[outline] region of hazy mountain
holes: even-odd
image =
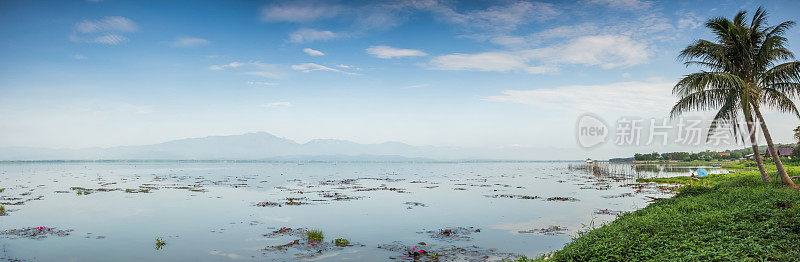
[[[106,160],[127,159],[150,160],[160,159],[173,160],[217,160],[226,159],[249,160],[312,160],[329,161],[338,160],[389,161],[412,160],[496,159],[543,160],[560,159],[557,157],[570,155],[565,151],[560,153],[553,149],[512,148],[500,149],[486,149],[422,146],[414,146],[398,142],[388,142],[376,144],[361,144],[345,140],[327,139],[315,139],[303,144],[264,132],[237,135],[182,139],[158,144],[137,146],[125,146],[106,148],[64,149],[54,149],[23,147],[0,147],[0,160]]]

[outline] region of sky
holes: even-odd
[[[633,0],[523,1],[136,1],[106,0],[46,1],[4,0],[0,6],[0,146],[75,148],[152,144],[183,138],[239,134],[263,131],[300,142],[318,138],[343,139],[361,143],[396,141],[417,145],[493,148],[517,147],[577,149],[575,125],[581,115],[589,112],[613,126],[621,117],[664,119],[675,100],[670,89],[682,76],[700,69],[685,66],[676,59],[679,51],[696,39],[713,39],[702,23],[713,16],[731,17],[738,11],[766,7],[771,23],[798,19],[799,1],[655,1]],[[792,143],[792,129],[800,124],[793,115],[770,111],[765,115],[776,143]],[[644,147],[603,147],[596,155],[623,156],[629,152],[670,150],[653,145]],[[800,52],[800,26],[787,31],[790,50]],[[703,145],[688,150],[699,151],[716,147]]]

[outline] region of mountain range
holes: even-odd
[[[303,144],[264,132],[258,132],[239,135],[202,137],[182,139],[151,145],[108,147],[110,148],[57,149],[26,147],[0,147],[0,160],[8,161],[23,160],[321,160],[325,161],[340,160],[378,161],[445,160],[554,160],[571,155],[569,150],[522,148],[517,147],[490,149],[429,146],[414,146],[399,142],[387,142],[375,144],[362,144],[344,140],[330,139],[315,139]]]

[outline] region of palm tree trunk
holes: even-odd
[[[762,180],[765,184],[772,181],[766,171],[760,155],[758,146],[756,138],[756,132],[751,113],[749,110],[744,110],[745,121],[748,128],[749,134],[754,155],[754,158],[756,162],[762,178]]]
[[[758,107],[754,107],[754,110],[759,121],[764,135],[767,142],[769,152],[773,159],[776,165],[778,175],[783,183],[793,188],[798,187],[793,182],[786,172],[779,155],[778,155],[773,143],[772,139],[762,115]]]

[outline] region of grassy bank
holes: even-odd
[[[681,189],[676,197],[658,201],[641,210],[625,214],[609,224],[582,234],[553,255],[551,261],[800,261],[800,191],[784,189],[777,183],[764,186],[757,172],[744,171],[739,173],[714,175],[697,182],[684,177],[658,181],[673,183],[686,183],[691,185]],[[789,167],[791,173],[800,172],[800,167]]]

